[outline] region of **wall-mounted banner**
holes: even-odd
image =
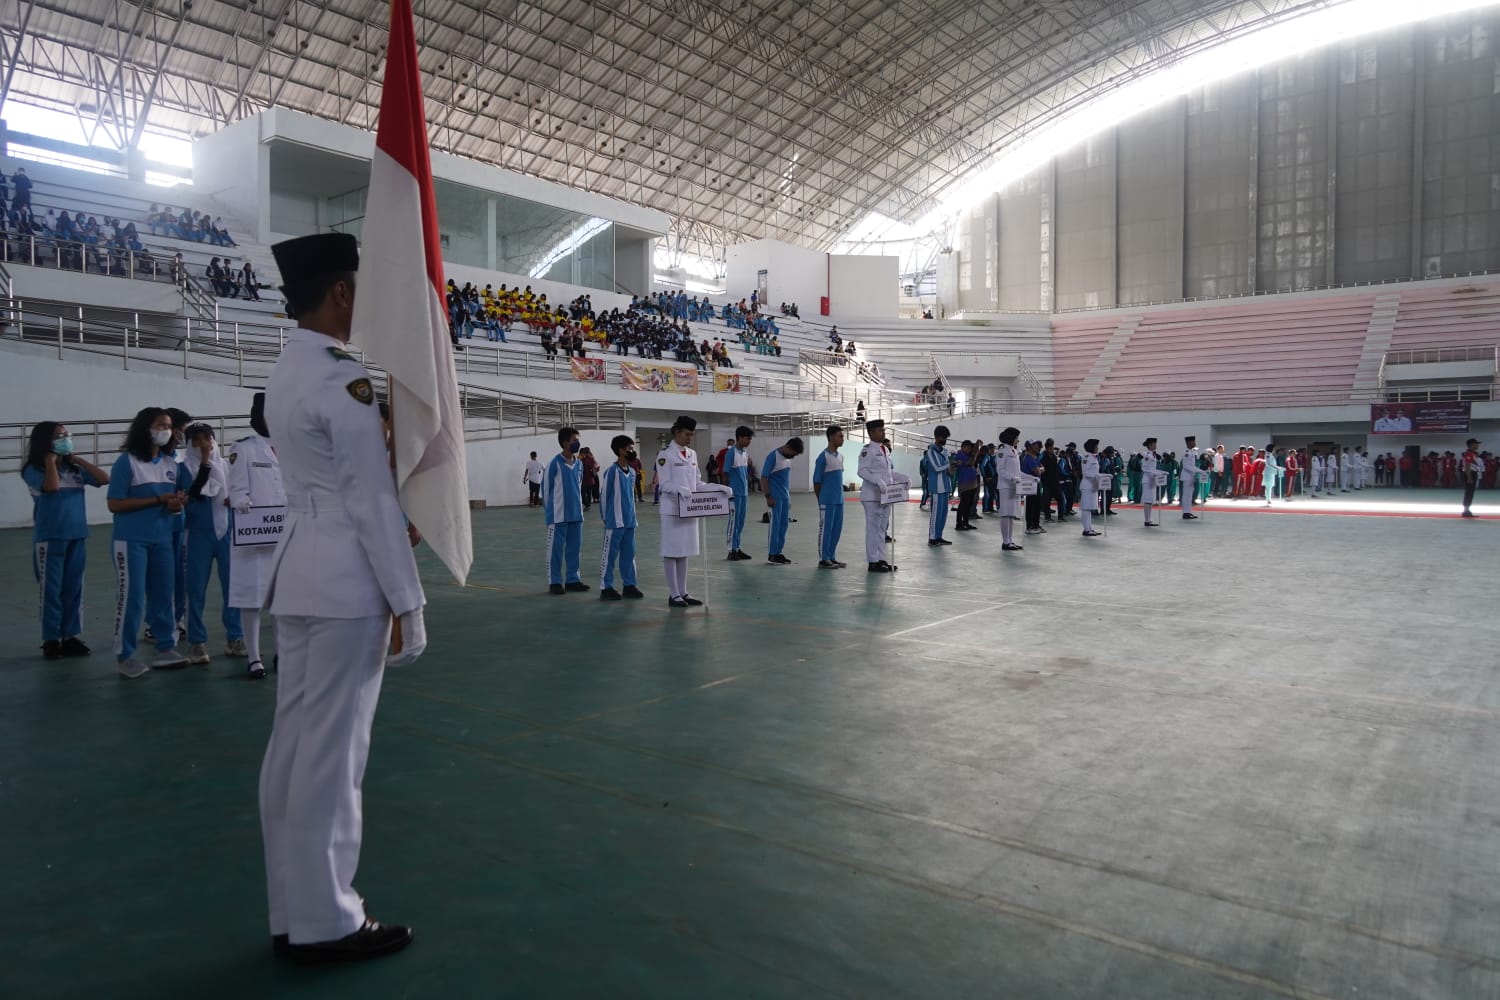
[[[1466,433],[1470,431],[1471,403],[1467,401],[1443,402],[1403,402],[1371,404],[1371,429],[1373,434],[1431,434]]]
[[[736,373],[715,372],[714,379],[714,392],[719,393],[725,392],[732,393],[740,393],[740,375]]]
[[[245,514],[235,513],[232,546],[253,546],[274,545],[279,541],[285,525],[285,506],[269,506],[267,507],[253,507]]]
[[[644,364],[626,361],[621,363],[621,385],[627,388],[643,391],[699,394],[697,368],[679,368],[662,365]]]
[[[579,358],[575,357],[570,359],[572,375],[575,380],[591,382],[604,382],[606,378],[606,370],[604,358]]]

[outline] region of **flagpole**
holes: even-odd
[[[385,430],[389,464],[394,479],[396,479],[395,426],[395,412],[391,378],[388,373],[386,378],[387,408],[389,416]],[[401,654],[404,644],[400,616],[393,612],[391,617],[392,623],[390,645],[392,655]]]

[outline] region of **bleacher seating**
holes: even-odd
[[[1120,314],[1091,312],[1060,317],[1051,323],[1053,373],[1052,388],[1053,396],[1059,407],[1065,406],[1075,395],[1084,382],[1095,362],[1121,323]]]
[[[1163,400],[1163,408],[1214,405],[1293,405],[1298,403],[1331,405],[1348,401],[1369,327],[1375,292],[1363,291],[1270,297],[1212,306],[1170,307],[1142,311],[1140,323],[1093,399],[1092,407],[1102,410],[1117,409],[1149,396]]]
[[[1500,344],[1500,281],[1493,279],[1463,279],[1417,284],[1402,290],[1390,345],[1390,350],[1414,350]]]

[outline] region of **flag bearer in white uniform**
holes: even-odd
[[[1319,451],[1315,449],[1310,452],[1309,460],[1310,472],[1310,497],[1316,497],[1323,486],[1324,476],[1324,461]]]
[[[362,838],[361,787],[384,669],[412,662],[426,649],[423,592],[399,502],[369,372],[343,349],[350,336],[358,255],[356,240],[349,234],[327,232],[273,245],[289,310],[298,321],[267,383],[265,409],[287,496],[287,524],[273,557],[267,609],[277,617],[280,668],[274,724],[261,771],[260,802],[273,947],[278,956],[297,961],[341,961],[379,957],[404,948],[413,938],[410,928],[374,922],[353,887]],[[402,646],[388,656],[393,616],[400,621]]]
[[[909,478],[895,470],[885,440],[885,424],[882,419],[869,420],[865,425],[869,441],[860,453],[857,473],[861,481],[861,503],[865,516],[865,544],[869,573],[890,573],[894,568],[885,557],[891,507],[883,504],[881,494],[886,487],[899,482],[909,486]]]
[[[254,395],[250,417],[253,434],[237,441],[229,457],[228,485],[230,503],[239,518],[250,517],[253,508],[283,508],[283,520],[286,497],[277,456],[270,440],[264,412],[265,393]],[[265,676],[260,647],[260,615],[266,601],[275,546],[274,539],[268,544],[231,545],[229,605],[240,610],[249,677],[257,680]]]
[[[1159,457],[1155,449],[1157,441],[1155,437],[1149,437],[1143,443],[1143,450],[1140,457],[1142,490],[1141,496],[1144,513],[1144,526],[1158,526],[1159,522],[1151,520],[1157,494],[1155,479]]]
[[[1019,428],[1007,427],[999,434],[1000,444],[996,455],[998,491],[998,509],[1002,540],[1002,551],[1020,551],[1023,547],[1013,541],[1014,523],[1023,516],[1021,497],[1017,490],[1017,482],[1022,476],[1018,450],[1016,444],[1020,435]]]
[[[669,606],[673,608],[700,606],[703,602],[689,595],[687,588],[688,560],[699,554],[699,530],[696,518],[678,516],[680,500],[691,496],[694,491],[718,491],[728,495],[732,492],[729,487],[709,483],[701,479],[696,452],[691,447],[695,435],[696,419],[684,415],[677,418],[671,429],[672,442],[657,455],[656,474],[662,497],[660,507],[661,549],[669,595]]]
[[[1340,458],[1339,469],[1340,492],[1350,492],[1354,481],[1354,460],[1349,448],[1345,447]]]
[[[1078,509],[1080,513],[1083,528],[1082,535],[1086,537],[1095,537],[1102,534],[1092,528],[1092,515],[1098,501],[1100,466],[1098,454],[1099,439],[1089,439],[1084,442],[1084,454],[1081,459],[1082,471]],[[1192,448],[1192,440],[1190,436],[1187,440],[1189,446],[1188,453],[1196,458],[1196,449]],[[1191,483],[1184,482],[1184,503],[1191,489]],[[1182,468],[1187,469],[1187,459],[1185,455]]]
[[[1179,463],[1180,507],[1183,519],[1197,519],[1198,515],[1192,513],[1193,502],[1196,494],[1197,476],[1204,474],[1198,469],[1199,451],[1196,446],[1196,437],[1188,434],[1185,438],[1185,450]]]

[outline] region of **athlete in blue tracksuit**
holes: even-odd
[[[544,477],[543,500],[549,563],[549,591],[553,594],[562,594],[568,591],[588,591],[589,586],[581,582],[579,566],[583,515],[582,494],[582,462],[578,457],[580,446],[578,430],[566,426],[557,432],[561,452],[551,460]]]
[[[186,506],[174,517],[172,523],[172,536],[174,575],[173,605],[174,609],[174,626],[180,630],[185,622],[187,606],[186,537]],[[181,409],[170,407],[166,409],[172,421],[174,438],[170,447],[173,460],[177,462],[179,479],[184,471],[183,460],[185,454],[186,428],[191,421],[191,416]]]
[[[726,520],[726,542],[728,549],[728,561],[747,560],[752,558],[742,550],[741,541],[748,505],[749,478],[751,469],[748,449],[754,433],[750,427],[742,425],[736,428],[734,445],[725,452],[724,467],[722,472],[731,491],[731,514]]]
[[[601,563],[601,600],[620,600],[622,595],[613,588],[614,567],[617,561],[624,590],[623,596],[637,599],[644,596],[637,586],[635,555],[635,533],[638,523],[635,502],[635,472],[630,463],[637,458],[634,440],[629,435],[618,435],[610,443],[617,460],[603,472],[600,490],[600,512],[604,524]]]
[[[924,455],[928,471],[926,479],[928,492],[933,496],[929,525],[929,546],[947,545],[952,543],[942,537],[948,514],[948,504],[953,485],[952,472],[952,459],[945,445],[950,435],[949,428],[939,425],[934,431],[934,444],[928,447]]]
[[[768,454],[763,466],[762,473],[770,515],[768,561],[777,564],[790,564],[791,560],[786,557],[783,552],[790,516],[790,461],[804,452],[801,438],[793,437],[784,445]]]
[[[226,502],[228,496],[227,465],[215,450],[213,430],[207,424],[199,423],[187,428],[188,453],[178,480],[179,489],[186,494],[184,543],[188,604],[187,626],[191,660],[198,664],[210,662],[206,647],[208,636],[203,616],[210,579],[216,563],[223,601],[221,618],[227,641],[231,645],[243,639],[240,610],[231,606],[229,598],[232,535],[231,514]]]
[[[111,468],[107,497],[113,518],[112,551],[118,590],[113,647],[121,675],[138,678],[151,667],[168,668],[186,665],[187,660],[176,651],[173,597],[175,582],[172,548],[172,523],[180,517],[185,498],[178,490],[178,465],[170,451],[174,431],[167,411],[151,406],[137,413],[127,434],[125,451]],[[148,665],[134,658],[143,613],[153,631],[157,654]]]
[[[844,442],[844,433],[841,427],[832,424],[826,429],[827,448],[819,453],[815,461],[813,473],[813,486],[818,498],[819,510],[819,568],[842,568],[846,565],[836,559],[837,546],[842,532],[844,508],[843,483],[843,458],[839,450]]]
[[[65,424],[43,420],[32,429],[22,477],[33,499],[33,567],[39,586],[44,658],[87,656],[91,651],[81,639],[81,610],[88,530],[86,516],[84,486],[104,486],[110,481],[107,473],[72,452],[72,438]]]

